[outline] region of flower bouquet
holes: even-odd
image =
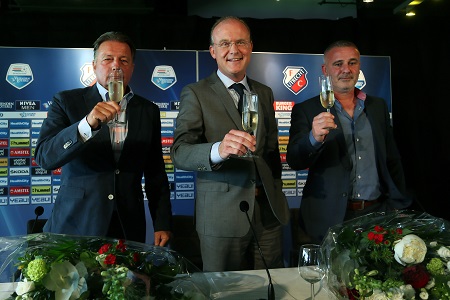
[[[61,300],[82,299],[210,299],[211,289],[209,281],[201,271],[186,259],[170,249],[122,240],[94,237],[85,237],[42,233],[15,237],[0,237],[0,282],[9,282],[14,285],[15,290],[8,299],[43,299]]]
[[[426,213],[407,210],[388,213],[373,213],[351,220],[330,228],[322,244],[327,260],[327,288],[339,299],[450,299],[450,222],[430,215]]]

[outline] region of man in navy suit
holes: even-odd
[[[324,62],[321,73],[331,76],[336,102],[329,113],[322,107],[318,96],[295,105],[292,111],[289,143],[287,149],[287,162],[293,170],[309,169],[300,207],[300,224],[314,243],[320,243],[330,227],[349,219],[364,215],[371,212],[407,208],[412,202],[405,195],[405,181],[401,159],[394,140],[389,112],[385,100],[368,95],[355,87],[360,71],[360,53],[355,44],[348,41],[337,41],[329,46],[324,53]]]
[[[51,170],[62,167],[61,184],[51,215],[44,228],[45,232],[90,236],[103,236],[145,242],[146,233],[145,205],[141,179],[145,177],[145,189],[154,229],[154,244],[163,246],[169,241],[172,216],[169,185],[162,156],[160,115],[159,108],[152,102],[135,94],[128,84],[131,79],[134,68],[135,47],[129,37],[119,32],[106,32],[95,41],[93,67],[97,80],[96,84],[90,87],[59,92],[54,97],[46,118],[43,123],[38,140],[35,153],[36,162],[45,169]],[[107,77],[113,68],[122,68],[124,75],[124,97],[119,104],[108,100]],[[117,125],[110,122],[118,113],[124,124]]]

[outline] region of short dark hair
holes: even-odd
[[[111,31],[103,34],[99,36],[95,42],[93,43],[94,51],[94,61],[96,58],[98,49],[103,42],[108,41],[116,41],[124,43],[126,43],[129,47],[131,51],[132,58],[133,62],[135,58],[136,49],[133,42],[130,37],[129,37],[123,33],[119,32]]]
[[[251,37],[251,32],[249,27],[246,22],[242,19],[238,17],[234,16],[226,16],[219,18],[213,25],[210,32],[210,45],[212,45],[214,44],[213,37],[213,32],[216,27],[221,23],[228,20],[235,20],[241,22],[247,29],[249,33],[250,37],[250,41],[252,40]]]
[[[332,49],[338,47],[350,47],[354,48],[359,51],[358,47],[353,42],[346,40],[340,40],[336,41],[327,46],[327,47],[324,52],[324,55]]]

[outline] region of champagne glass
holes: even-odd
[[[108,76],[108,86],[109,100],[115,102],[119,104],[120,102],[123,98],[124,91],[123,80],[123,73],[122,69],[118,68],[113,68],[109,75]],[[117,113],[113,122],[111,123],[122,124],[125,122],[119,120],[119,117]]]
[[[328,111],[326,112],[330,112],[330,108],[333,107],[335,101],[333,88],[332,85],[332,81],[331,76],[327,75],[320,75],[319,77],[320,91],[320,99],[322,106]]]
[[[314,284],[321,281],[325,275],[325,262],[321,246],[316,244],[305,244],[300,247],[298,265],[298,271],[300,275],[303,279],[311,284],[311,300],[314,300],[315,298]]]
[[[256,131],[258,123],[258,95],[255,93],[245,91],[243,96],[242,109],[242,123],[243,129],[247,132],[256,136]],[[252,154],[250,150],[247,150],[246,154],[240,157],[257,157],[256,155]]]

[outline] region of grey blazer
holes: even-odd
[[[255,153],[259,158],[231,158],[216,166],[212,166],[210,159],[211,146],[222,139],[232,129],[243,130],[239,113],[232,98],[224,85],[215,72],[210,76],[195,83],[187,85],[181,92],[179,113],[177,119],[173,145],[171,149],[171,156],[175,166],[180,169],[192,171],[197,171],[197,192],[195,205],[196,221],[196,229],[200,234],[225,237],[240,237],[246,234],[250,228],[245,215],[240,209],[240,201],[245,200],[251,205],[248,212],[251,219],[254,210],[255,188],[258,173],[262,182],[273,213],[282,225],[289,221],[289,211],[286,197],[282,191],[280,155],[278,145],[278,131],[273,106],[274,100],[272,90],[268,87],[258,82],[248,79],[251,89],[259,95],[259,122],[257,130],[257,144]]]

